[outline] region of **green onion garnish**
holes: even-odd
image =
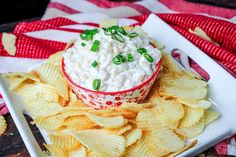
[[[95,52],[99,49],[100,41],[96,40],[93,42],[93,44],[90,50],[91,51]]]
[[[93,89],[95,90],[99,90],[101,85],[101,80],[99,79],[95,79],[93,82]]]
[[[127,35],[127,33],[123,27],[119,27],[117,30],[118,32],[124,35]]]
[[[153,57],[146,53],[144,53],[142,54],[145,59],[151,63],[153,63],[154,60]]]
[[[86,41],[91,40],[93,39],[93,35],[91,34],[86,34]]]
[[[133,32],[129,34],[128,35],[129,38],[134,38],[138,36],[138,33],[134,32]]]
[[[120,54],[119,54],[113,58],[112,61],[114,64],[118,65],[125,62],[126,60],[126,58]]]
[[[138,47],[137,52],[141,54],[146,53],[147,53],[147,50],[144,48],[139,48]]]
[[[97,61],[95,61],[91,64],[92,66],[93,67],[95,68],[98,64]]]
[[[132,54],[130,52],[127,56],[127,61],[129,62],[133,62],[134,59],[133,58]]]
[[[85,43],[81,43],[81,47],[82,45],[83,47],[87,45]]]
[[[113,34],[112,37],[112,39],[114,39],[120,42],[124,43],[124,38],[119,34]]]
[[[83,41],[84,40],[86,39],[86,34],[82,33],[81,32],[80,37]]]

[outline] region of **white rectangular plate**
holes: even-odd
[[[208,126],[206,128],[204,132],[195,139],[198,139],[198,144],[194,147],[178,156],[184,157],[188,156],[193,156],[203,151],[224,139],[233,135],[236,133],[236,89],[236,79],[233,77],[219,65],[186,39],[174,30],[168,25],[155,15],[150,15],[142,27],[150,36],[166,46],[165,51],[169,53],[174,49],[178,49],[183,51],[203,68],[210,76],[210,80],[208,81],[209,89],[209,98],[213,103],[212,109],[220,112],[221,116],[220,118]],[[43,156],[42,152],[29,127],[23,115],[23,110],[21,106],[22,102],[19,97],[8,90],[9,85],[7,81],[0,77],[0,93],[2,93],[4,99],[19,131],[31,156],[34,157],[39,157]],[[45,142],[49,142],[47,138],[44,133]]]

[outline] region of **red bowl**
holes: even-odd
[[[78,85],[73,82],[67,74],[64,68],[65,64],[64,63],[64,58],[62,58],[62,70],[63,74],[77,96],[79,98],[86,104],[91,107],[98,109],[106,108],[108,107],[115,106],[119,106],[123,103],[128,102],[133,102],[140,103],[144,100],[151,88],[153,84],[160,69],[161,63],[162,62],[158,62],[156,66],[158,66],[157,67],[154,73],[145,81],[141,84],[132,88],[126,90],[114,92],[108,92],[98,91],[87,89]]]

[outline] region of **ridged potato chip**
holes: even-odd
[[[80,147],[71,151],[69,151],[69,157],[88,157],[88,153],[86,148],[82,146],[80,146]]]
[[[217,112],[212,111],[210,110],[206,110],[205,113],[205,125],[207,125],[215,120],[220,117],[220,114]]]
[[[16,52],[16,45],[15,47],[17,37],[13,34],[7,33],[2,33],[2,39],[1,37],[2,44],[4,48],[7,52],[9,55],[14,56],[15,56]]]
[[[128,124],[127,124],[121,128],[113,129],[104,128],[104,130],[105,130],[110,133],[117,135],[121,135],[132,129],[132,126]]]
[[[62,134],[49,134],[48,136],[50,140],[54,146],[69,150],[73,149],[79,146],[80,146],[80,142],[77,139],[70,135]]]
[[[210,101],[204,100],[193,99],[181,98],[177,98],[177,101],[185,105],[193,108],[206,109],[210,108],[212,103]]]
[[[5,119],[1,114],[0,116],[0,135],[2,135],[5,131],[7,127],[7,124]]]
[[[176,73],[181,72],[180,68],[177,67],[177,66],[168,54],[162,51],[162,57],[161,61],[162,59],[162,64],[164,73],[174,72]]]
[[[18,77],[14,77],[9,79],[10,83],[9,90],[13,91],[14,90],[18,88],[19,86],[20,88],[20,86],[23,82],[27,80],[27,78],[23,77],[25,78]]]
[[[197,123],[193,126],[188,128],[184,127],[180,127],[174,131],[176,132],[176,133],[184,137],[191,138],[195,137],[201,133],[201,131],[202,133],[205,127],[205,116],[203,116],[198,123]]]
[[[2,75],[7,78],[12,78],[16,77],[25,78],[36,82],[40,82],[40,80],[37,75],[33,72],[28,73],[20,72],[17,72],[13,73],[7,73]]]
[[[193,108],[185,106],[185,114],[183,118],[181,120],[179,124],[179,127],[187,127],[185,128],[191,127],[200,121],[200,120],[204,115],[204,111],[203,109]]]
[[[17,90],[17,94],[18,93],[23,96],[26,102],[30,101],[34,101],[39,99],[43,100],[47,102],[58,102],[58,98],[59,98],[56,88],[50,85],[40,83],[36,83],[34,84],[28,84],[23,86]]]
[[[185,144],[178,136],[174,131],[166,127],[162,126],[156,126],[158,127],[154,127],[147,136],[148,136],[148,138],[153,139],[148,141],[150,142],[146,144],[150,145],[153,145],[158,147],[169,152],[175,152],[183,148]]]
[[[52,102],[46,102],[43,100],[34,100],[36,101],[28,102],[27,103],[25,107],[26,111],[28,111],[32,118],[34,119],[40,117],[46,117],[50,116],[55,115],[62,112],[63,110],[63,109],[60,105],[60,104]]]
[[[92,114],[86,114],[87,117],[96,124],[103,127],[108,128],[120,128],[126,124],[127,122],[124,118],[123,116],[106,117],[94,115]]]
[[[37,126],[38,127],[48,131],[52,131],[58,129],[63,123],[64,119],[60,118],[60,116],[58,115],[52,115],[54,116],[45,117],[41,117],[34,119],[33,124],[34,122]]]
[[[154,106],[150,103],[144,103],[140,104],[134,103],[125,103],[123,104],[122,104],[120,108],[122,109],[129,110],[134,112],[138,112],[145,108],[150,108]]]
[[[159,81],[160,85],[159,94],[162,96],[167,96],[176,98],[180,97],[180,98],[199,99],[199,100],[205,98],[205,97],[207,93],[207,87],[206,89],[207,84],[206,82],[195,78],[196,77],[191,77],[188,75],[182,72],[183,73],[169,73],[165,74],[161,77]]]
[[[147,145],[146,145],[144,141],[144,137],[143,137],[134,145],[130,145],[132,146],[127,147],[122,157],[158,157],[157,154],[156,154],[151,151],[150,150]]]
[[[136,119],[138,129],[139,128],[145,130],[149,130],[154,127],[157,126],[161,125],[160,124],[160,122],[155,118],[156,116],[154,112],[154,110],[150,109],[145,109],[141,111],[140,111],[137,116]]]
[[[80,143],[87,147],[89,150],[94,152],[100,156],[107,157],[117,157],[121,156],[124,152],[125,148],[125,141],[124,137],[110,134],[105,131],[101,130],[85,130],[83,131],[78,131],[75,133],[71,133],[72,135],[80,141]]]
[[[54,157],[68,157],[68,151],[60,147],[56,147],[58,146],[44,144],[44,145]]]
[[[142,136],[142,130],[140,129],[133,129],[131,130],[127,133],[125,134],[126,146],[127,147],[133,144],[139,140]]]
[[[78,99],[76,95],[73,91],[69,91],[69,98],[70,102],[74,102],[79,100],[80,102],[81,100]]]
[[[57,52],[50,56],[46,61],[46,62],[51,64],[54,65],[61,65],[62,59],[62,57],[65,51],[60,51],[58,52]]]
[[[89,129],[95,127],[96,125],[95,123],[85,116],[75,116],[67,118],[66,118],[64,122],[63,121],[63,125],[67,127],[68,130],[76,131],[79,130]]]
[[[183,152],[184,152],[190,149],[195,146],[198,142],[199,141],[195,140],[194,141],[184,147],[178,151],[170,154],[165,157],[175,157]]]
[[[64,79],[66,78],[60,77],[59,77],[55,79],[54,85],[57,90],[58,94],[61,96],[67,101],[69,100],[69,95],[68,91],[69,93],[69,88],[66,80]]]
[[[177,121],[181,119],[184,115],[184,110],[183,106],[179,103],[174,101],[168,100],[160,99],[161,103],[157,105],[157,106],[153,108],[154,113],[155,113],[156,118],[158,121],[159,122],[164,125],[172,124]]]
[[[57,68],[53,65],[48,63],[44,63],[44,64],[40,66],[40,68],[35,71],[37,72],[39,76],[42,81],[51,85],[55,85],[54,84],[57,78],[62,77],[62,76],[58,68]]]

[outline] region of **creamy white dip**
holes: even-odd
[[[137,32],[138,36],[133,38],[120,34],[124,40],[124,42],[121,42],[115,39],[112,39],[111,35],[105,35],[103,29],[98,29],[98,33],[93,36],[93,40],[83,40],[79,37],[75,43],[73,47],[69,48],[63,55],[64,58],[65,70],[68,75],[73,82],[78,85],[87,89],[94,90],[93,83],[96,78],[101,80],[99,91],[103,91],[110,92],[126,90],[139,85],[148,79],[154,72],[156,68],[156,65],[159,61],[161,57],[161,52],[150,44],[148,36],[140,29],[136,29],[126,32],[129,34],[132,32]],[[132,55],[134,61],[130,62],[126,61],[118,65],[113,63],[113,58],[120,54],[126,58],[129,53]],[[148,61],[143,55],[137,52],[138,48],[145,48],[148,54],[153,58],[153,62]],[[98,49],[94,52],[90,50],[95,40],[101,41],[100,42]],[[93,61],[97,61],[97,67],[92,66]]]

